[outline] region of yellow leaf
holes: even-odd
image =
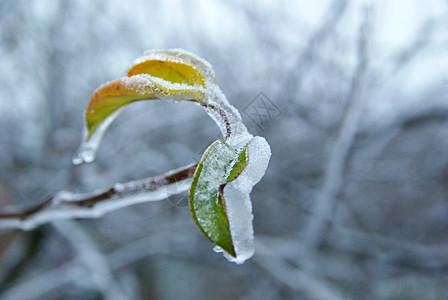
[[[166,54],[150,54],[142,57],[131,67],[126,76],[131,76],[139,74],[146,74],[163,79],[172,83],[186,84],[192,86],[199,85],[205,88],[205,76],[202,74],[200,69],[189,61],[188,60],[177,57],[170,56]]]
[[[210,64],[206,61],[192,53],[181,49],[159,49],[155,50],[152,50],[145,52],[144,57],[152,55],[165,55],[172,56],[186,60],[195,66],[199,68],[202,74],[212,83],[216,84],[215,74]],[[138,61],[141,59],[137,60]]]
[[[88,136],[87,139],[89,139],[98,126],[110,115],[122,106],[133,101],[145,99],[156,99],[155,95],[149,87],[146,93],[138,93],[132,88],[126,87],[122,80],[118,79],[102,85],[94,92],[89,102],[85,115],[85,120],[88,132]]]
[[[101,124],[111,115],[121,107],[129,103],[141,100],[162,99],[181,101],[192,101],[201,102],[205,97],[204,90],[206,86],[206,78],[210,78],[206,65],[202,63],[198,66],[193,63],[196,58],[192,56],[193,62],[189,60],[188,53],[182,53],[183,58],[176,56],[175,52],[169,53],[159,52],[150,52],[139,58],[129,70],[126,76],[116,80],[107,83],[99,87],[93,94],[89,102],[85,115],[85,121],[87,129],[86,141],[88,141]],[[202,70],[207,70],[207,74],[203,74]]]

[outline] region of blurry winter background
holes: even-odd
[[[147,1],[104,1],[1,0],[0,7],[0,199],[2,205],[24,205],[36,203],[60,190],[89,191],[119,182],[151,176],[197,161],[206,146],[218,138],[219,129],[201,108],[189,103],[143,102],[130,105],[109,130],[93,164],[74,166],[70,160],[81,139],[82,115],[90,95],[99,85],[122,75],[129,64],[145,50],[159,48],[184,48],[208,60],[215,70],[219,86],[240,111],[251,132],[267,138],[273,154],[267,174],[252,192],[256,246],[255,258],[240,266],[227,262],[194,225],[183,193],[163,201],[130,206],[96,219],[45,225],[31,232],[0,232],[0,299],[434,299],[448,299],[448,0],[353,1],[335,0],[306,1]]]

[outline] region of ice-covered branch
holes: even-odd
[[[6,210],[6,209],[0,211],[0,229],[17,228],[24,230],[30,230],[42,224],[61,219],[84,218],[96,218],[101,216],[108,212],[139,203],[162,200],[172,195],[187,191],[190,185],[190,182],[197,165],[188,165],[188,166],[171,171],[162,175],[124,183],[118,183],[109,188],[95,191],[90,193],[74,193],[63,191],[57,193],[46,200],[31,207],[23,209]]]

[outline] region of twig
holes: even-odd
[[[132,205],[145,202],[162,200],[172,195],[186,191],[189,187],[190,179],[193,175],[197,165],[188,165],[188,166],[171,171],[159,176],[123,183],[118,183],[107,189],[100,190],[89,193],[74,193],[63,191],[59,192],[42,202],[28,208],[11,210],[6,210],[0,211],[0,229],[13,228],[18,228],[24,230],[30,230],[40,225],[60,219],[83,218],[96,218],[101,216],[108,212]]]
[[[337,138],[329,155],[323,181],[323,185],[318,195],[314,206],[312,210],[312,217],[308,225],[305,236],[307,245],[309,249],[314,249],[320,245],[324,237],[328,221],[343,186],[344,169],[348,158],[350,149],[354,143],[357,131],[359,119],[363,109],[363,104],[359,96],[362,78],[366,72],[367,64],[367,46],[368,16],[361,26],[358,47],[359,62],[352,80],[348,96],[348,100],[341,126]]]
[[[232,130],[228,115],[227,116],[226,111],[219,107],[215,105],[208,103],[201,103],[201,107],[202,105],[205,109],[209,109],[216,112],[218,114],[219,114],[222,119],[222,120],[225,125],[226,129],[225,138],[229,138],[232,133]]]
[[[347,296],[342,295],[341,293],[330,285],[325,283],[322,279],[295,267],[290,264],[275,251],[270,249],[260,241],[256,243],[257,252],[254,258],[254,262],[276,279],[290,288],[301,293],[305,293],[308,298],[312,299],[329,300],[348,299]]]
[[[367,233],[356,229],[352,229],[336,223],[329,229],[329,233],[324,245],[326,249],[330,249],[332,254],[339,253],[346,257],[363,257],[373,263],[384,264],[396,266],[405,261],[409,267],[419,270],[425,270],[436,271],[448,268],[448,243],[434,244],[428,245],[373,233]],[[288,260],[300,264],[302,261],[301,257],[306,257],[307,253],[302,241],[302,235],[297,238],[287,238],[259,235],[256,239],[271,247],[274,252]],[[328,259],[328,255],[321,253],[317,253],[320,263],[315,270],[317,274],[339,280],[347,276],[341,270],[340,265],[343,259]],[[333,269],[338,272],[337,276],[331,275],[337,273],[331,271],[333,265],[337,266]],[[354,273],[352,267],[348,273]],[[294,252],[290,251],[294,248]]]
[[[70,261],[55,269],[35,275],[28,276],[2,294],[2,299],[7,300],[12,300],[20,298],[25,299],[33,299],[42,298],[50,292],[71,283],[86,283],[88,280],[86,269],[81,267],[77,261]],[[110,253],[105,255],[112,271],[115,272],[132,264],[146,257],[154,255],[167,255],[171,253],[179,253],[183,246],[187,242],[191,242],[191,238],[184,233],[170,233],[168,240],[165,232],[159,232],[132,243],[124,246]]]
[[[72,220],[64,220],[62,221],[53,222],[54,227],[70,244],[77,254],[78,260],[82,262],[87,270],[89,275],[97,289],[101,292],[104,298],[109,300],[116,299],[130,299],[122,291],[119,286],[115,281],[113,277],[112,271],[104,255],[101,254],[94,242],[78,223]]]
[[[391,265],[396,265],[400,264],[400,256],[402,261],[406,260],[408,265],[416,269],[425,269],[435,271],[448,267],[448,244],[446,243],[428,245],[395,238],[377,234],[369,233],[353,229],[336,226],[332,228],[331,234],[328,239],[328,243],[340,251],[357,255],[361,254]]]
[[[311,36],[308,42],[308,46],[296,57],[294,58],[295,62],[291,65],[295,67],[290,71],[287,77],[285,89],[292,95],[300,93],[305,77],[315,65],[318,54],[318,49],[327,38],[333,34],[338,23],[342,18],[348,6],[348,0],[333,0],[325,13],[321,24]],[[313,118],[309,112],[310,110],[305,103],[296,102],[294,108],[294,113],[307,123],[318,128],[322,128],[322,125]],[[297,66],[301,67],[299,73],[297,70]]]
[[[430,44],[431,40],[431,36],[433,33],[435,28],[437,28],[437,22],[434,18],[430,18],[423,23],[417,31],[416,37],[411,44],[402,49],[397,53],[395,54],[396,60],[395,58],[394,66],[390,74],[384,78],[393,78],[391,77],[400,70],[407,66],[410,62]]]

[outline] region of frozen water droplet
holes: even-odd
[[[222,253],[223,251],[223,249],[221,247],[217,246],[216,245],[213,249],[214,252],[217,253]]]
[[[76,165],[78,165],[84,163],[88,163],[92,162],[95,158],[95,149],[91,148],[90,148],[84,143],[83,143],[75,154],[72,159],[72,163]]]
[[[102,122],[88,140],[87,139],[88,135],[88,131],[86,127],[84,129],[83,139],[80,146],[75,154],[72,159],[72,163],[77,165],[79,164],[92,162],[95,159],[96,153],[99,147],[103,137],[107,129],[120,113],[122,111],[122,107],[113,113]]]

